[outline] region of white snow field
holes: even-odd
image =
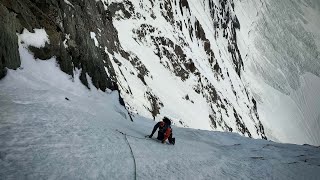
[[[20,70],[8,70],[7,76],[0,81],[0,179],[148,179],[292,179],[320,179],[320,147],[305,145],[282,144],[269,141],[246,138],[234,133],[217,132],[173,127],[174,135],[177,139],[175,145],[161,144],[155,140],[142,138],[150,133],[155,122],[138,116],[133,117],[134,122],[130,121],[124,108],[119,105],[117,92],[109,92],[105,93],[97,90],[91,85],[91,92],[83,86],[77,76],[73,78],[61,72],[54,58],[46,61],[35,60],[22,43],[19,47],[22,64]],[[128,144],[124,135],[117,133],[117,129],[132,136],[127,136]],[[40,46],[47,41],[39,42]],[[45,39],[45,35],[38,39]]]
[[[235,1],[235,10],[241,25],[241,29],[238,38],[240,52],[245,59],[245,71],[243,74],[247,82],[247,86],[251,89],[258,104],[258,112],[265,129],[268,138],[276,141],[303,144],[306,143],[319,146],[320,142],[320,45],[320,0],[280,0],[261,1],[251,0],[242,0],[240,1]]]

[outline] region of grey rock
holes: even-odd
[[[0,37],[0,79],[6,75],[6,68],[15,69],[16,69],[21,66],[19,65],[21,64],[19,55],[18,50],[18,38],[16,35],[16,31],[18,30],[19,24],[16,20],[16,14],[12,11],[10,12],[6,7],[1,4],[0,5]]]

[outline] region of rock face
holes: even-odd
[[[82,70],[80,78],[84,85],[88,86],[86,74],[90,76],[94,85],[98,88],[104,91],[108,88],[113,90],[117,89],[115,75],[109,58],[106,52],[104,52],[104,48],[96,47],[94,42],[90,37],[85,35],[90,33],[94,29],[100,29],[100,34],[108,34],[108,36],[98,36],[99,42],[108,47],[111,52],[116,51],[120,51],[120,47],[116,47],[117,37],[117,32],[113,27],[108,14],[102,2],[81,1],[68,4],[63,1],[29,1],[21,0],[7,1],[3,0],[1,13],[5,14],[5,20],[3,24],[6,29],[1,29],[1,36],[10,40],[4,44],[4,52],[13,57],[3,66],[10,68],[15,68],[19,66],[19,55],[17,49],[18,45],[17,37],[15,33],[20,32],[25,28],[32,32],[34,28],[44,28],[48,34],[51,43],[45,47],[40,49],[33,47],[29,47],[35,57],[44,60],[51,58],[52,56],[56,56],[60,66],[61,70],[70,75],[73,75],[73,69],[78,68]],[[105,72],[105,67],[108,67],[109,75]],[[6,49],[12,50],[7,52]]]
[[[34,28],[44,28],[49,36],[50,42],[44,48],[28,47],[35,57],[44,60],[55,56],[62,71],[72,76],[75,69],[81,69],[80,78],[83,84],[90,88],[87,75],[92,78],[92,83],[95,87],[104,91],[108,89],[120,91],[127,107],[130,111],[147,116],[151,116],[155,119],[164,116],[170,116],[176,124],[180,126],[238,132],[249,137],[266,138],[263,127],[259,119],[256,104],[249,90],[242,84],[241,75],[244,65],[238,48],[236,31],[240,28],[240,24],[234,12],[234,5],[233,0],[205,0],[201,2],[196,2],[184,0],[143,0],[139,2],[124,1],[46,0],[1,0],[0,7],[1,18],[0,23],[4,28],[0,29],[0,78],[5,76],[6,68],[15,69],[20,67],[17,35],[25,28],[32,32]]]
[[[0,79],[6,75],[6,67],[11,69],[15,69],[19,67],[20,66],[20,62],[17,41],[18,43],[18,38],[15,33],[17,29],[21,29],[21,25],[17,22],[15,13],[9,11],[6,7],[1,4],[0,5],[0,18],[1,16],[0,23],[0,75]]]

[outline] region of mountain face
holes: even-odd
[[[284,1],[271,0],[266,2],[249,0],[235,2],[235,11],[241,24],[241,29],[238,34],[238,45],[246,66],[242,78],[250,88],[257,103],[259,116],[265,129],[266,134],[269,139],[292,143],[320,145],[320,42],[320,1],[316,0],[304,0],[300,1],[282,0]]]
[[[29,51],[37,58],[41,60],[56,58],[59,67],[72,78],[79,78],[74,74],[80,70],[80,80],[88,89],[96,88],[103,91],[110,90],[118,90],[127,108],[130,112],[157,119],[167,116],[178,126],[236,132],[249,137],[266,139],[266,135],[258,114],[257,103],[250,90],[245,84],[242,77],[245,66],[244,60],[239,50],[238,34],[242,27],[236,14],[237,4],[230,0],[205,0],[201,1],[173,0],[110,1],[104,0],[77,1],[73,0],[44,1],[36,0],[0,0],[0,11],[1,17],[0,42],[0,77],[4,77],[6,73],[6,68],[13,69],[21,68],[18,47],[18,34],[31,34],[40,29],[44,29],[48,36],[48,41],[44,47],[28,46]]]
[[[6,77],[0,80],[0,179],[129,179],[149,180],[154,179],[195,179],[200,180],[211,179],[215,180],[228,179],[279,179],[283,180],[319,179],[320,171],[320,148],[314,146],[277,143],[260,139],[254,139],[243,137],[235,133],[199,130],[195,129],[174,127],[173,135],[176,139],[176,145],[164,144],[155,139],[143,138],[150,133],[155,123],[150,119],[136,115],[133,122],[131,122],[124,107],[118,101],[118,91],[103,92],[93,88],[89,91],[80,81],[78,77],[73,81],[55,65],[56,61],[54,58],[45,61],[35,60],[26,47],[26,44],[35,45],[26,35],[32,39],[37,35],[37,46],[42,45],[49,40],[44,35],[44,30],[35,30],[35,33],[19,35],[19,41],[23,40],[25,44],[19,44],[19,51],[21,55],[21,65],[25,68],[16,70],[8,70]]]

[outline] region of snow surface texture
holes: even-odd
[[[139,116],[134,116],[134,122],[129,121],[126,110],[118,103],[118,94],[114,92],[101,92],[90,85],[91,91],[81,84],[78,76],[72,78],[60,71],[54,58],[46,61],[34,59],[26,47],[28,43],[19,45],[19,50],[22,63],[21,68],[15,71],[8,69],[8,74],[0,83],[0,179],[134,179],[135,171],[133,158],[124,136],[116,131],[116,128],[130,135],[142,138],[127,137],[136,161],[136,179],[311,179],[318,179],[320,175],[320,147],[276,143],[269,141],[246,138],[234,133],[215,132],[173,127],[174,135],[177,139],[175,146],[163,144],[153,140],[143,138],[151,132],[154,122]],[[39,38],[40,45],[47,41],[43,38]]]
[[[241,24],[241,28],[239,36],[240,50],[245,57],[245,72],[243,73],[248,83],[248,87],[253,90],[254,96],[258,103],[258,112],[265,128],[267,137],[277,141],[304,144],[320,145],[320,44],[320,1],[316,0],[307,1],[275,0],[265,1],[243,0],[237,2],[235,6],[237,15]]]

